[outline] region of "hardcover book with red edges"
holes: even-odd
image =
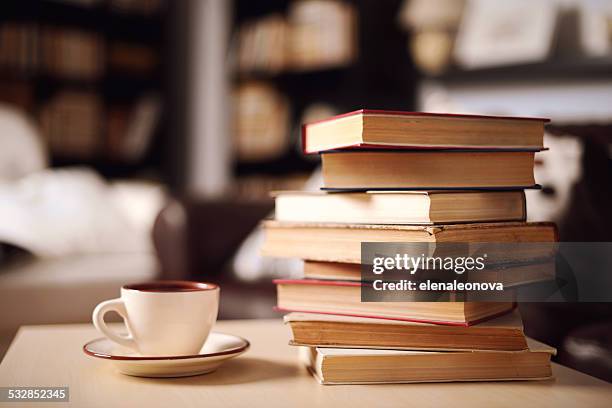
[[[408,321],[448,325],[468,326],[510,312],[514,307],[514,302],[361,302],[361,282],[301,279],[295,280],[285,279],[273,280],[277,287],[277,309],[282,311],[303,312]]]
[[[362,148],[373,149],[400,148],[423,149],[478,149],[523,150],[538,151],[543,149],[544,126],[550,119],[516,117],[446,114],[363,109],[332,117],[328,119],[303,125],[302,130],[303,149],[305,153],[317,153],[323,151],[339,149],[357,149]]]

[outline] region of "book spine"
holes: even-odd
[[[522,208],[522,219],[524,222],[527,218],[527,207],[525,191],[523,190],[521,190]]]

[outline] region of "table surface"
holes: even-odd
[[[214,330],[243,336],[251,341],[251,348],[247,353],[222,365],[216,372],[201,376],[167,379],[151,379],[126,376],[116,372],[110,362],[86,356],[82,351],[82,345],[93,338],[100,337],[91,325],[26,326],[21,328],[0,366],[0,386],[70,386],[70,403],[36,403],[44,406],[107,407],[137,406],[142,407],[307,407],[318,406],[350,407],[412,406],[416,403],[420,406],[515,407],[612,407],[612,385],[562,366],[553,364],[554,380],[503,382],[322,386],[298,362],[296,348],[287,345],[288,331],[279,320],[236,320],[218,322]]]

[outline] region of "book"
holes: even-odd
[[[471,272],[466,272],[466,281],[489,282],[501,282],[505,288],[509,288],[527,284],[548,281],[555,278],[555,260],[552,258],[539,260],[533,262],[518,264],[511,264],[495,265],[480,271]],[[329,280],[361,281],[362,277],[361,265],[350,263],[306,261],[304,263],[304,277],[308,279]],[[435,271],[427,271],[428,275],[435,279]]]
[[[55,27],[45,27],[42,31],[40,37],[40,60],[44,71],[54,76],[77,80],[97,80],[104,74],[106,61],[106,45],[105,38],[99,34],[90,32],[86,30]]]
[[[345,150],[321,153],[322,167],[323,187],[327,189],[348,190],[379,190],[412,189],[422,190],[437,189],[519,189],[534,187],[534,152],[526,151],[501,152],[480,150],[476,151],[441,150],[434,151],[412,150]]]
[[[37,24],[32,23],[3,21],[0,27],[0,67],[4,71],[26,74],[35,72],[39,67],[39,28]]]
[[[249,81],[243,83],[234,90],[232,98],[234,108],[232,122],[233,141],[234,153],[241,162],[255,162],[269,160],[280,157],[288,150],[290,141],[288,137],[290,125],[290,107],[287,98],[273,86],[261,81]]]
[[[288,279],[279,279],[274,281],[277,287],[277,310],[288,311],[378,318],[451,325],[468,326],[502,314],[511,311],[514,306],[514,302],[450,302],[446,301],[434,302],[411,301],[393,302],[361,302],[361,282]]]
[[[291,31],[284,16],[279,13],[274,13],[255,20],[249,21],[241,25],[239,29],[235,49],[238,68],[239,72],[259,72],[276,73],[285,69],[288,65],[287,48],[287,44]]]
[[[289,34],[287,38],[286,50],[290,68],[297,70],[313,70],[346,66],[353,62],[356,58],[358,53],[358,35],[357,12],[355,5],[344,1],[310,0],[290,2],[288,9]]]
[[[297,223],[268,220],[263,222],[265,237],[262,249],[263,256],[287,257],[330,262],[361,263],[361,242],[368,242],[472,243],[544,243],[557,241],[557,231],[554,223],[522,222],[462,224],[438,225],[434,226],[420,225],[389,225],[365,224]],[[508,261],[545,259],[551,256],[552,245],[538,245],[530,246],[522,245],[516,253],[508,254]]]
[[[414,351],[305,347],[300,349],[300,358],[322,384],[353,384],[473,381],[538,380],[552,378],[552,371],[550,361],[552,355],[556,354],[556,349],[528,338],[528,350],[518,351],[462,351],[448,352]]]
[[[332,149],[365,147],[370,148],[408,147],[433,148],[485,148],[542,150],[544,127],[549,120],[544,118],[531,118],[492,116],[442,114],[430,113],[375,110],[362,109],[304,125],[302,131],[304,152],[315,153]]]
[[[524,221],[526,216],[525,197],[523,191],[496,191],[484,192],[470,191],[392,191],[336,194],[319,192],[299,192],[282,192],[275,194],[275,218],[280,221],[299,222],[327,222],[363,224],[435,224],[498,221]]]
[[[57,93],[42,106],[39,113],[42,134],[53,153],[59,157],[78,158],[82,159],[95,157],[103,150],[102,139],[102,131],[104,127],[104,103],[98,94],[92,92],[65,90]]]
[[[291,345],[327,347],[400,349],[450,351],[465,350],[523,350],[528,348],[519,311],[516,308],[513,312],[475,325],[464,327],[459,326],[451,327],[443,325],[382,319],[307,313],[290,313],[284,316],[284,322],[291,330]]]
[[[154,73],[159,64],[159,59],[155,49],[151,47],[127,42],[118,42],[120,41],[109,44],[108,49],[108,64],[114,71],[132,74],[148,75]]]

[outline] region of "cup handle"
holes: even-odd
[[[137,351],[138,349],[136,343],[131,334],[126,336],[117,334],[108,327],[104,319],[105,314],[111,311],[114,311],[120,315],[123,319],[129,333],[129,324],[127,316],[127,312],[123,300],[119,298],[105,301],[97,305],[93,312],[92,317],[93,323],[97,330],[114,342]]]

